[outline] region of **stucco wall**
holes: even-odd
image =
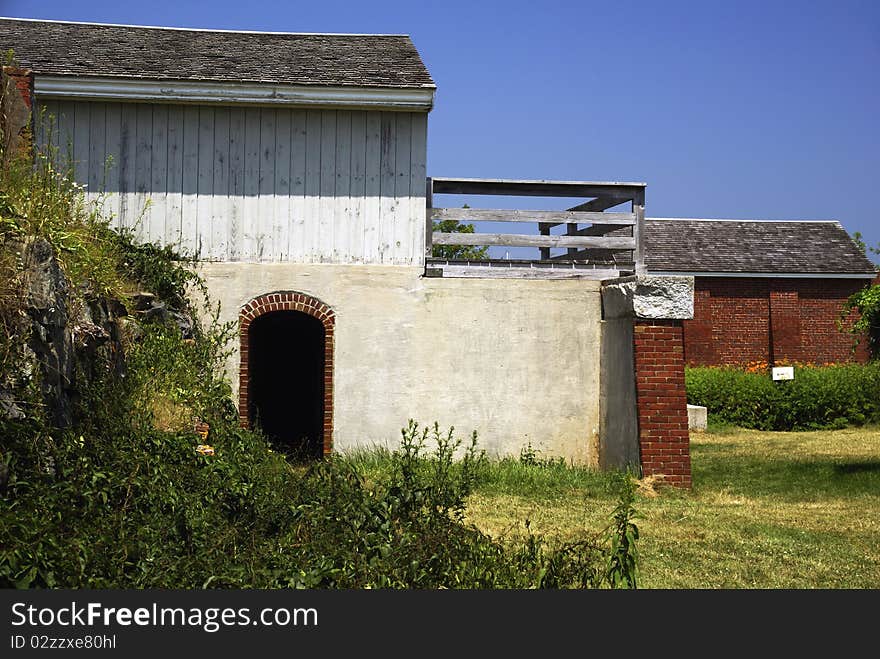
[[[240,307],[255,297],[275,291],[297,291],[318,298],[336,312],[334,372],[334,451],[377,443],[391,446],[399,440],[401,428],[411,417],[422,423],[439,422],[444,429],[453,424],[464,438],[476,429],[482,446],[491,454],[516,454],[529,443],[544,456],[561,456],[579,463],[598,464],[600,340],[601,305],[598,282],[585,280],[532,280],[423,278],[419,267],[284,264],[205,263],[200,267],[215,298],[221,302],[223,320],[237,320]],[[238,383],[238,350],[226,365],[231,382]]]
[[[639,453],[636,391],[635,386],[633,344],[633,317],[626,316],[602,320],[601,370],[602,392],[600,406],[600,467],[605,468],[616,468],[637,467],[640,459]]]

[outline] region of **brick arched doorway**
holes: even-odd
[[[274,292],[253,299],[242,307],[239,314],[240,328],[239,412],[242,426],[252,427],[257,411],[263,406],[263,412],[268,415],[272,406],[278,407],[277,396],[280,392],[288,392],[292,395],[313,394],[317,391],[320,398],[315,404],[320,407],[316,440],[319,454],[328,455],[332,449],[333,411],[333,366],[335,314],[329,306],[316,298],[297,292]],[[309,367],[303,369],[293,368],[292,365],[301,363],[306,356]],[[272,391],[276,399],[257,400],[261,396],[266,397],[266,391]],[[321,370],[316,374],[311,372],[314,366]],[[324,353],[315,355],[313,351],[322,349]],[[297,377],[308,378],[305,382],[297,381]],[[312,377],[321,380],[313,386]],[[281,337],[293,337],[293,340],[281,340]],[[282,410],[271,410],[273,414],[279,414]]]

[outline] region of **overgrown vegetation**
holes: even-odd
[[[874,284],[852,294],[845,303],[841,314],[842,318],[848,317],[853,310],[858,311],[858,318],[851,326],[851,332],[857,337],[855,341],[865,340],[870,354],[873,360],[880,360],[880,284]]]
[[[733,367],[690,367],[685,370],[688,403],[705,406],[711,418],[746,428],[765,430],[806,430],[824,428],[841,428],[880,420],[880,362],[866,365],[795,366],[795,378],[789,381],[773,381],[766,369],[749,371]]]
[[[849,331],[856,336],[856,343],[865,340],[872,359],[880,361],[880,284],[872,284],[852,294],[844,304],[838,323],[842,327],[855,310],[858,314],[856,321],[849,326]],[[856,231],[852,236],[855,243],[870,258],[869,254],[880,255],[880,243],[875,246],[870,246],[865,243],[860,232]],[[880,266],[875,266],[879,274]]]
[[[66,274],[71,305],[83,296],[111,298],[132,314],[116,319],[125,355],[123,370],[106,360],[77,381],[79,410],[74,425],[56,428],[44,415],[36,388],[22,400],[23,419],[0,414],[2,481],[0,485],[0,587],[135,588],[563,588],[636,587],[637,574],[631,477],[621,475],[613,524],[597,536],[585,530],[577,538],[553,544],[535,533],[517,541],[489,536],[467,521],[466,505],[476,483],[486,476],[489,464],[475,440],[465,445],[453,434],[409,424],[403,429],[399,448],[363,459],[338,456],[303,467],[287,463],[259,434],[242,429],[221,369],[233,327],[220,323],[216,309],[194,309],[186,292],[205,288],[190,267],[170,249],[137,244],[130,234],[117,234],[50,157],[20,158],[0,174],[0,251],[10,292],[4,293],[2,343],[12,356],[0,365],[2,376],[22,368],[20,321],[29,301],[20,281],[19,243],[37,237],[47,240]],[[154,296],[162,313],[137,315],[133,310],[145,291]],[[33,385],[40,373],[32,368],[22,377]],[[382,466],[373,473],[360,468],[367,463]]]

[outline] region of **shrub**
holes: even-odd
[[[743,427],[764,430],[804,430],[824,428],[838,428],[880,420],[880,364],[852,365],[795,366],[795,379],[788,381],[773,381],[765,368],[745,370],[733,367],[694,367],[686,369],[686,386],[688,403],[707,407],[707,411],[717,419]]]

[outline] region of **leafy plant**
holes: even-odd
[[[705,406],[712,417],[741,427],[765,430],[801,430],[844,427],[848,425],[860,425],[880,418],[880,363],[864,365],[795,366],[795,378],[790,381],[773,381],[765,371],[750,372],[733,367],[692,367],[685,370],[688,403]]]

